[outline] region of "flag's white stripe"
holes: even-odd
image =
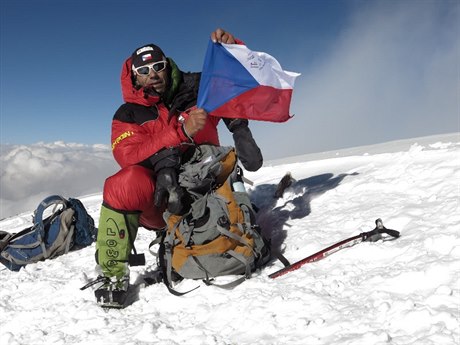
[[[252,51],[244,45],[234,44],[222,44],[226,50],[238,60],[254,78],[260,85],[269,86],[280,89],[293,89],[295,80],[300,74],[295,72],[283,71],[281,66],[275,58],[265,53]]]

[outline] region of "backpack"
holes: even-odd
[[[23,230],[18,233],[12,234],[4,231],[0,231],[0,262],[13,271],[18,271],[27,264],[53,258],[73,250],[85,247],[94,242],[96,237],[97,229],[94,225],[94,220],[87,212],[80,200],[71,198],[67,199],[57,195],[52,195],[41,201],[34,213],[32,226]],[[50,209],[52,213],[43,220],[45,209],[48,214]]]
[[[265,264],[270,258],[269,243],[262,236],[259,228],[255,223],[255,213],[247,192],[243,189],[232,186],[242,185],[242,176],[238,166],[234,148],[208,145],[201,145],[196,147],[190,158],[182,165],[178,179],[179,185],[185,189],[191,201],[190,209],[183,215],[172,214],[167,211],[163,214],[168,228],[160,239],[159,262],[165,282],[171,292],[173,276],[178,275],[183,278],[204,280],[208,284],[212,284],[212,278],[229,275],[243,275],[233,282],[218,286],[232,288],[251,276],[251,272]]]

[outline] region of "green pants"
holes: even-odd
[[[96,245],[96,259],[102,270],[105,277],[117,277],[118,280],[129,273],[128,260],[134,241],[136,237],[139,223],[139,212],[132,213],[116,211],[102,204],[100,215]]]

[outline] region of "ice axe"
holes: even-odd
[[[379,217],[375,222],[376,226],[373,230],[361,233],[358,235],[348,238],[330,246],[318,252],[285,267],[269,275],[270,278],[276,278],[290,272],[298,269],[307,263],[318,261],[344,248],[353,246],[361,242],[375,242],[383,238],[382,234],[386,234],[394,238],[398,238],[400,235],[399,231],[385,228],[381,219]]]

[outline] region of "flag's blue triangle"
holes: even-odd
[[[253,88],[259,86],[259,84],[240,62],[220,44],[214,43],[210,40],[208,46],[203,66],[198,96],[197,106],[204,109],[208,112],[215,110],[233,98]]]

